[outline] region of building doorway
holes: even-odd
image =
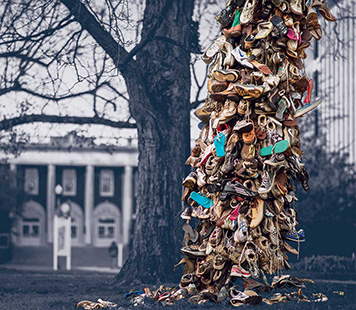
[[[121,241],[120,222],[121,224],[121,214],[119,208],[114,204],[110,202],[106,201],[96,206],[93,213],[94,221],[94,245],[100,247],[109,247],[112,242],[120,243]]]

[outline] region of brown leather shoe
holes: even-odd
[[[218,93],[223,91],[227,89],[229,85],[228,82],[224,82],[218,81],[212,78],[211,77],[208,81],[208,91],[211,93]]]
[[[326,20],[328,21],[335,22],[337,20],[336,17],[333,16],[328,7],[324,2],[319,8],[319,12],[322,17]]]

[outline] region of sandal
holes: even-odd
[[[261,148],[260,152],[261,156],[269,156],[269,155],[282,153],[287,150],[289,146],[289,142],[286,140],[280,140],[282,141],[278,141],[275,145],[271,145],[266,147]]]

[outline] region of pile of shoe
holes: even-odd
[[[289,268],[287,252],[298,254],[297,250],[286,241],[303,242],[305,238],[303,229],[297,231],[297,212],[293,207],[296,199],[294,183],[300,182],[305,191],[309,189],[308,176],[301,159],[303,153],[299,143],[300,129],[297,124],[297,119],[315,108],[321,101],[311,101],[313,82],[304,73],[303,59],[307,57],[305,51],[313,37],[319,41],[322,34],[316,10],[328,21],[335,20],[325,3],[318,0],[231,0],[216,18],[221,25],[222,34],[206,50],[202,58],[209,65],[208,96],[203,107],[194,112],[201,121],[200,125],[201,133],[186,163],[194,169],[183,182],[185,189],[182,199],[188,206],[180,216],[187,221],[183,227],[185,235],[182,253],[186,256],[182,261],[186,266],[180,283],[182,288],[192,284],[200,291],[207,289],[216,294],[225,286],[239,277],[261,277],[266,281],[265,274],[273,274]],[[199,220],[195,230],[190,223],[192,217]]]

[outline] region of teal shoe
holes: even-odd
[[[313,110],[321,103],[321,99],[319,99],[311,103],[309,103],[298,109],[294,115],[295,118],[301,117],[305,114]]]
[[[272,145],[262,148],[261,148],[260,152],[261,156],[267,156],[269,155],[281,153],[285,151],[289,146],[289,142],[286,140],[280,140],[282,141],[278,141],[274,146]]]
[[[209,208],[213,206],[213,200],[212,200],[208,198],[203,194],[201,194],[201,195],[196,192],[193,191],[190,195],[190,198],[197,202],[200,205],[205,208]]]
[[[218,133],[214,138],[214,143],[217,157],[224,157],[225,155],[225,151],[224,147],[226,138],[224,133],[220,132],[222,133]]]

